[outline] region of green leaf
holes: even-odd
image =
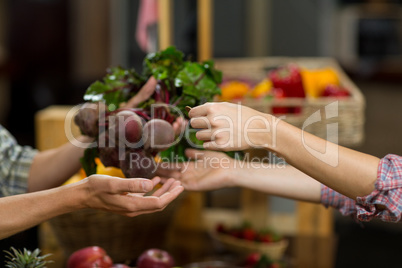
[[[145,77],[149,77],[152,75],[158,80],[173,79],[181,69],[183,64],[183,60],[184,54],[173,46],[171,46],[166,49],[162,51],[154,53],[149,53],[145,58],[143,64],[143,74]]]
[[[175,85],[182,88],[183,95],[192,96],[195,100],[195,105],[203,104],[204,103],[213,100],[213,97],[221,92],[215,80],[219,81],[220,80],[212,75],[212,69],[208,64],[209,72],[209,76],[204,66],[198,63],[185,62],[183,69],[179,72],[175,80]],[[218,72],[215,72],[216,76],[219,76]]]
[[[223,75],[221,71],[215,69],[214,67],[214,63],[212,60],[208,60],[203,62],[203,66],[207,75],[212,78],[215,83],[218,84],[222,83],[222,77]]]
[[[124,102],[128,100],[137,93],[140,89],[145,83],[146,79],[138,74],[136,73],[134,69],[124,69],[120,67],[114,67],[108,69],[106,74],[102,81],[96,81],[89,86],[84,96],[84,100],[93,102],[104,101],[108,106],[112,104],[119,108],[120,103]]]
[[[16,249],[12,247],[9,249],[13,252],[8,251],[4,251],[6,254],[5,258],[9,260],[6,260],[6,266],[4,267],[11,268],[39,268],[46,267],[44,266],[48,263],[54,262],[53,261],[49,261],[45,260],[43,260],[52,254],[48,254],[41,256],[40,255],[40,249],[36,248],[33,252],[29,251],[25,247],[22,253],[21,250],[16,250]]]
[[[95,158],[99,156],[98,150],[95,146],[94,148],[87,148],[84,152],[84,156],[80,158],[80,160],[82,167],[84,170],[86,174],[86,176],[90,176],[91,175],[96,174],[96,170],[97,164],[96,166]]]

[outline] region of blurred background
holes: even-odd
[[[402,115],[400,108],[402,101],[402,1],[336,0],[215,0],[213,18],[213,58],[258,57],[262,56],[331,57],[336,59],[361,90],[367,100],[365,134],[365,142],[355,149],[381,157],[388,153],[402,154]],[[16,137],[20,144],[35,146],[34,116],[37,111],[54,104],[73,105],[83,102],[82,97],[89,84],[103,76],[107,67],[117,65],[141,70],[142,61],[146,53],[141,50],[135,38],[140,0],[0,0],[0,122]],[[401,267],[399,253],[402,248],[402,225],[375,221],[361,225],[334,212],[337,241],[335,267]],[[197,60],[197,0],[174,0],[174,44],[187,55]],[[36,228],[0,242],[1,249],[8,249],[9,245],[32,247],[38,244]],[[281,203],[277,209],[294,209],[291,202],[278,199],[273,204]],[[219,204],[219,198],[211,194],[211,199]]]

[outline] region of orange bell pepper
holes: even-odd
[[[254,98],[258,98],[266,96],[271,91],[272,87],[272,82],[268,79],[264,79],[258,84],[257,84],[251,92],[251,96]]]
[[[97,165],[96,172],[98,174],[108,175],[111,176],[125,178],[125,177],[121,169],[114,167],[105,167],[102,163],[99,158],[96,158],[95,161]]]
[[[223,101],[228,101],[236,99],[240,99],[246,96],[246,94],[250,91],[250,87],[247,83],[239,81],[230,81],[225,83],[221,85],[221,94],[220,99]]]
[[[339,78],[335,70],[331,68],[323,68],[325,69],[310,70],[306,69],[302,69],[301,72],[303,86],[307,95],[314,98],[317,98],[321,96],[326,86],[331,84],[339,86]]]

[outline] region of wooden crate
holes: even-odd
[[[337,72],[342,86],[348,89],[352,95],[348,98],[341,99],[327,98],[286,98],[281,100],[264,98],[258,99],[252,99],[246,98],[240,101],[242,105],[248,106],[265,113],[271,113],[273,106],[284,106],[288,107],[297,106],[302,108],[301,114],[288,114],[284,120],[317,136],[337,142],[341,145],[353,147],[361,144],[364,140],[365,102],[364,96],[358,88],[350,79],[335,60],[331,58],[300,58],[278,57],[267,57],[263,58],[215,59],[215,67],[223,72],[224,78],[233,79],[247,79],[255,82],[259,82],[267,76],[268,71],[276,67],[289,63],[295,63],[304,68],[311,69],[318,69],[330,67]],[[306,120],[313,115],[317,115],[321,115],[321,121],[306,125]],[[327,133],[327,125],[331,123],[337,123],[338,133]],[[326,119],[325,115],[331,115]]]

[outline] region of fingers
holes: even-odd
[[[154,93],[157,83],[156,79],[152,76],[153,77],[150,77],[146,83],[137,94],[128,101],[125,107],[126,108],[133,108],[137,107],[140,103],[150,98],[153,93]]]
[[[160,196],[166,192],[167,192],[176,186],[182,185],[181,184],[180,182],[175,180],[171,178],[171,179],[166,180],[164,184],[163,184],[161,188],[160,188],[151,195],[154,196]]]
[[[190,110],[188,114],[190,118],[200,117],[202,116],[206,116],[208,112],[208,108],[213,104],[211,103],[205,103],[205,104],[195,107]]]
[[[197,139],[203,141],[210,141],[212,137],[212,134],[210,130],[199,130],[201,131],[197,131],[196,136]]]
[[[150,191],[154,188],[155,184],[151,181],[147,179],[141,179],[137,178],[133,179],[129,179],[113,178],[113,180],[111,183],[111,192],[116,194],[131,193],[146,193]],[[156,184],[160,182],[158,180],[158,182]]]
[[[162,182],[161,181],[161,178],[157,176],[155,177],[154,178],[150,180],[153,184],[152,190],[158,183]]]
[[[166,184],[165,184],[157,191],[151,196],[141,197],[137,196],[133,197],[132,202],[140,202],[138,206],[136,207],[135,211],[130,211],[133,213],[140,212],[136,215],[152,212],[159,211],[163,209],[179,195],[184,189],[180,182],[173,179],[169,179]]]
[[[190,120],[190,124],[193,128],[198,129],[209,129],[211,128],[211,124],[207,117],[195,117]]]

